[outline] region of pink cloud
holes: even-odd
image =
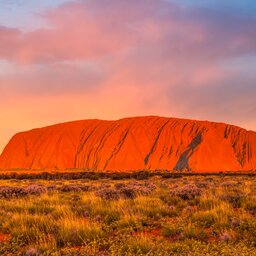
[[[160,47],[167,58],[183,59],[188,58],[192,60],[211,58],[222,58],[228,55],[234,55],[255,49],[256,32],[250,28],[250,23],[234,19],[231,21],[239,23],[238,31],[230,30],[230,22],[223,26],[213,19],[209,20],[197,10],[186,8],[161,0],[138,1],[112,0],[91,0],[66,3],[56,8],[46,11],[41,14],[49,24],[48,28],[43,28],[24,33],[16,29],[0,28],[0,57],[23,64],[34,63],[51,63],[68,60],[89,60],[123,52],[136,47]]]

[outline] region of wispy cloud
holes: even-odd
[[[38,29],[32,32],[24,33],[3,27],[0,31],[1,37],[0,45],[2,49],[1,57],[22,63],[49,63],[67,60],[88,59],[100,57],[139,47],[161,48],[163,55],[181,59],[187,57],[203,61],[207,58],[223,58],[236,55],[255,52],[256,46],[255,18],[242,19],[231,14],[222,13],[191,7],[184,7],[161,0],[138,1],[112,0],[104,1],[98,0],[66,3],[56,8],[46,11],[42,15],[51,26],[51,29]]]

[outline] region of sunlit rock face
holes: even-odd
[[[239,171],[256,169],[256,133],[234,126],[221,123],[149,116],[150,117],[141,117],[127,118],[115,121],[89,120],[77,121],[50,126],[16,134],[10,141],[0,157],[0,169],[7,169],[19,168],[26,169],[48,169],[55,168],[59,169],[76,168],[90,169],[97,171],[104,171],[108,170],[117,171],[140,170],[169,170],[213,172],[218,171]]]

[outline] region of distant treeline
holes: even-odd
[[[247,176],[256,176],[256,171],[244,172],[216,172],[212,173],[206,172],[202,173],[190,172],[183,172],[185,173],[166,171],[149,171],[143,170],[131,172],[105,172],[83,171],[80,170],[76,172],[74,171],[48,171],[50,172],[44,171],[41,172],[37,171],[34,172],[30,171],[23,171],[18,172],[10,171],[4,171],[0,172],[0,179],[17,179],[21,180],[26,179],[33,179],[56,180],[69,180],[86,179],[90,180],[107,179],[118,180],[129,179],[133,179],[142,180],[157,176],[164,178],[180,178],[186,176]]]

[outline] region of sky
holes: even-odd
[[[256,130],[256,0],[250,0],[114,0],[85,0],[81,1],[63,0],[0,0],[0,153],[14,133],[21,131],[67,121],[93,118],[104,119],[117,119],[129,116],[154,115],[195,119],[230,123],[252,130]]]

